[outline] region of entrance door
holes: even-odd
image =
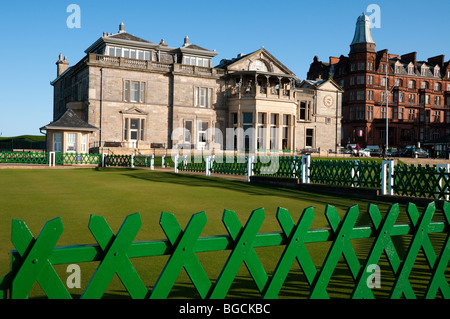
[[[203,122],[199,121],[198,124],[198,132],[197,149],[202,150],[204,150],[206,147],[207,138],[208,122]]]
[[[131,119],[130,122],[130,131],[129,146],[130,148],[134,148],[137,146],[137,142],[139,138],[139,119]]]

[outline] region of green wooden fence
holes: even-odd
[[[173,214],[162,212],[159,223],[168,239],[134,242],[142,224],[139,213],[128,216],[117,233],[113,233],[104,217],[92,215],[88,224],[97,244],[60,247],[55,246],[63,232],[63,225],[60,217],[47,222],[38,236],[34,237],[23,220],[12,220],[12,242],[16,249],[11,252],[11,271],[0,280],[0,292],[2,298],[22,299],[27,297],[33,285],[37,282],[49,298],[73,298],[54,267],[60,265],[79,263],[98,262],[97,268],[81,296],[82,299],[95,299],[103,297],[112,278],[117,275],[132,298],[167,299],[182,270],[186,271],[193,285],[203,299],[225,299],[241,265],[245,264],[262,298],[277,299],[294,263],[299,265],[310,288],[308,297],[312,299],[325,299],[330,297],[328,286],[341,257],[343,257],[350,271],[353,290],[349,297],[357,299],[376,298],[370,283],[375,273],[371,270],[385,257],[395,279],[388,288],[390,298],[450,298],[450,289],[446,276],[450,255],[449,227],[450,223],[450,203],[444,203],[442,221],[435,221],[436,206],[433,202],[420,213],[416,205],[408,204],[406,211],[410,223],[399,223],[400,208],[396,203],[383,215],[375,205],[369,205],[367,213],[372,223],[366,226],[355,226],[360,215],[358,206],[350,207],[342,220],[334,206],[327,206],[325,213],[330,227],[325,229],[310,229],[315,217],[314,207],[306,208],[296,223],[287,210],[279,208],[276,216],[281,229],[270,233],[259,233],[265,218],[264,208],[252,212],[245,224],[241,223],[234,211],[225,210],[222,221],[228,233],[224,235],[200,237],[207,224],[206,212],[193,215],[184,230]],[[135,258],[170,256],[155,283],[144,283],[132,264]],[[227,251],[228,255],[218,278],[209,278],[197,254]],[[279,246],[283,251],[273,272],[267,272],[256,250]],[[423,295],[418,294],[411,283],[410,277],[418,263],[420,250],[423,254],[427,270],[420,269],[420,274],[427,282]],[[310,253],[318,243],[329,243],[327,254],[321,264],[316,264]],[[356,241],[371,238],[370,250],[358,251]],[[409,248],[402,254],[396,244],[398,237],[409,242]],[[438,247],[431,238],[440,234],[442,244]],[[152,267],[149,261],[148,270]]]
[[[101,165],[102,163],[102,155],[100,154],[78,153],[55,153],[55,164],[62,165],[93,164],[97,165]]]
[[[440,166],[402,165],[396,165],[393,176],[393,193],[397,195],[405,196],[422,197],[448,200],[450,193],[450,172],[447,165]]]
[[[26,151],[28,152],[7,151],[0,151],[0,163],[26,164],[48,164],[49,159],[47,152],[34,152]]]

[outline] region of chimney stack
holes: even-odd
[[[68,69],[69,63],[66,58],[66,56],[65,55],[63,60],[62,55],[60,53],[58,61],[56,62],[57,68],[57,76],[59,76],[63,73]]]
[[[125,32],[125,27],[123,22],[121,22],[121,24],[119,26],[119,33],[121,33]]]

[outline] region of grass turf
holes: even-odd
[[[324,214],[327,203],[335,206],[342,217],[351,205],[358,204],[363,213],[369,201],[347,197],[330,196],[273,187],[264,187],[227,179],[134,169],[107,169],[41,170],[0,170],[0,278],[9,271],[9,251],[14,248],[11,242],[11,219],[24,220],[36,238],[45,222],[56,217],[61,217],[65,229],[57,246],[97,243],[88,229],[89,216],[93,214],[104,216],[115,234],[126,217],[136,212],[140,212],[143,225],[135,240],[154,240],[167,238],[158,223],[162,211],[173,213],[183,229],[193,214],[203,211],[207,213],[208,222],[202,236],[228,234],[221,220],[224,209],[234,210],[244,225],[253,210],[261,207],[265,208],[266,218],[260,232],[281,231],[275,216],[278,207],[287,208],[296,222],[304,209],[314,205],[316,215],[312,228],[329,227]],[[132,261],[142,280],[151,289],[161,272],[168,256],[134,259]],[[246,297],[255,298],[259,297],[256,287],[243,265],[232,286],[229,296],[236,298]],[[280,296],[297,298],[303,289],[307,296],[308,287],[298,264],[286,281]],[[217,278],[228,256],[228,252],[218,252],[213,255],[199,254],[199,258],[211,280]],[[273,247],[256,250],[269,276],[276,266],[283,247]],[[183,271],[169,297],[198,297],[187,275]],[[350,273],[345,265],[335,270],[337,279],[330,286],[330,293],[338,297],[349,293],[349,286],[343,283]],[[90,263],[82,268],[82,288],[69,290],[74,297],[80,296],[98,264]],[[329,247],[329,243],[322,243],[310,248],[310,253],[318,268]],[[116,275],[105,295],[116,298],[127,296],[126,292]],[[55,266],[64,283],[67,276],[65,266]],[[29,297],[40,297],[43,293],[36,283]],[[386,212],[390,204],[370,201],[378,206],[381,212]],[[361,214],[359,224],[370,224],[366,214]],[[366,249],[370,242],[365,242]]]

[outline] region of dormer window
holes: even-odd
[[[413,66],[411,62],[408,66],[408,74],[410,75],[414,75],[414,64]]]
[[[400,63],[397,61],[395,65],[395,73],[401,73],[401,67],[402,67]]]
[[[424,64],[423,66],[422,64],[421,71],[421,76],[426,76],[426,73],[427,69]]]
[[[434,69],[434,77],[439,77],[440,75],[440,69],[438,65],[436,65]]]
[[[151,60],[151,53],[148,51],[133,49],[119,47],[109,46],[106,51],[106,53],[110,56],[129,58],[134,59],[147,60]]]
[[[188,56],[184,56],[184,64],[187,65],[191,65],[205,67],[210,67],[210,59],[198,57]]]

